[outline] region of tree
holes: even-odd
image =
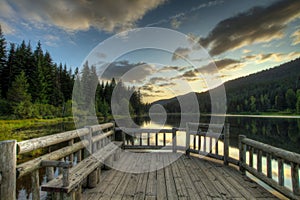
[[[297,114],[300,114],[300,90],[298,89],[296,94],[297,98],[296,105],[296,110]]]
[[[251,112],[255,112],[256,110],[256,98],[253,96],[251,96],[250,99],[250,106]]]
[[[0,26],[0,79],[3,80],[4,76],[3,78],[3,70],[5,69],[7,56],[6,53],[6,41],[4,37],[2,32],[1,25]],[[1,98],[2,88],[2,81],[0,83],[0,96]]]
[[[12,83],[12,87],[9,90],[7,94],[7,98],[9,101],[14,111],[15,115],[21,118],[27,118],[31,116],[31,97],[28,91],[29,84],[28,83],[24,71],[21,71],[21,72]]]
[[[295,108],[296,102],[297,98],[296,100],[296,95],[293,89],[288,89],[285,95],[285,97],[288,108],[294,110]]]

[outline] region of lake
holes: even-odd
[[[241,116],[226,116],[226,123],[230,123],[230,156],[238,159],[238,135],[241,134],[245,135],[249,138],[284,149],[298,153],[300,153],[300,118],[278,117],[270,117],[248,116],[247,117]],[[135,118],[134,121],[137,125],[143,128],[166,128],[179,127],[180,123],[181,117],[177,115],[171,115],[167,117],[165,124],[163,124],[158,120],[152,120],[148,117],[140,118]],[[31,195],[29,191],[31,186],[30,181],[30,176],[23,176],[17,185],[18,194],[18,199],[30,199]],[[42,135],[52,134],[74,129],[74,124],[69,122],[56,124],[43,128],[44,133]],[[210,121],[210,116],[201,116],[200,122],[207,123]],[[40,181],[41,183],[45,181],[44,170],[40,170]],[[285,185],[290,186],[291,182],[289,178],[285,179]],[[289,166],[285,164],[285,170],[288,174]],[[178,141],[178,143],[183,145],[186,141]],[[273,178],[277,179],[277,175],[274,171]],[[277,165],[272,168],[277,170]],[[31,131],[37,131],[35,128]],[[26,131],[31,132],[27,128]],[[45,193],[41,196],[45,197]],[[180,139],[185,137],[179,137]],[[40,133],[41,129],[38,130]]]

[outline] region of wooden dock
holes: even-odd
[[[133,154],[129,152],[121,154],[121,159],[115,162],[114,165],[122,165],[114,167],[130,171],[146,171],[143,173],[128,173],[117,170],[102,171],[101,182],[96,188],[84,190],[83,199],[88,200],[126,200],[143,199],[148,200],[175,199],[173,200],[184,199],[194,200],[217,199],[279,199],[256,183],[251,180],[246,176],[241,175],[238,170],[211,159],[200,158],[195,155],[188,157],[184,154],[164,153],[145,153]],[[170,165],[162,166],[165,161],[165,165],[169,160],[177,160]]]
[[[249,173],[275,190],[283,197],[300,200],[300,180],[299,175],[300,155],[249,139],[242,135],[239,136],[239,158],[230,157],[229,140],[229,124],[224,125],[214,124],[188,123],[186,128],[158,129],[125,128],[116,127],[113,122],[93,126],[19,142],[13,140],[5,141],[0,141],[0,200],[13,200],[17,198],[16,187],[17,182],[21,177],[29,175],[31,179],[31,188],[29,192],[33,200],[41,200],[41,191],[46,192],[47,199],[54,200],[108,199],[158,199],[272,199],[277,198],[245,175]],[[19,164],[18,157],[35,151],[42,150],[43,154]],[[40,173],[42,168],[46,172],[43,178]],[[289,185],[285,184],[288,179],[292,183]],[[185,140],[185,144],[181,143]]]

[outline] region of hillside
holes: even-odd
[[[300,86],[300,58],[297,59],[276,67],[230,81],[226,82],[224,85],[226,90],[227,100],[227,112],[231,113],[250,112],[275,112],[279,111],[298,112],[300,111],[300,92],[296,93]],[[201,112],[209,113],[211,108],[209,92],[204,92],[202,93],[196,93],[197,96]],[[172,113],[176,112],[180,112],[180,107],[176,97],[165,100],[160,100],[152,104],[160,104],[164,106],[168,112]],[[184,99],[184,96],[179,97]]]

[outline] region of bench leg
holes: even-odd
[[[73,191],[67,194],[68,193],[60,193],[61,195],[61,199],[64,200],[75,200],[75,192]]]
[[[98,176],[98,171],[96,168],[88,177],[88,188],[95,188],[97,186]]]
[[[82,185],[80,184],[75,192],[75,199],[78,200],[82,200]]]
[[[121,149],[119,148],[115,151],[114,156],[114,161],[116,161],[120,159]]]
[[[107,170],[111,169],[113,165],[113,158],[114,160],[113,155],[109,156],[105,161],[104,164],[104,168]]]
[[[54,192],[50,192],[52,193],[48,193],[46,199],[49,200],[60,200],[60,193]]]
[[[97,185],[100,181],[101,171],[101,166],[97,169],[98,171],[98,172],[97,176],[98,174],[97,179],[98,177],[97,181]]]

